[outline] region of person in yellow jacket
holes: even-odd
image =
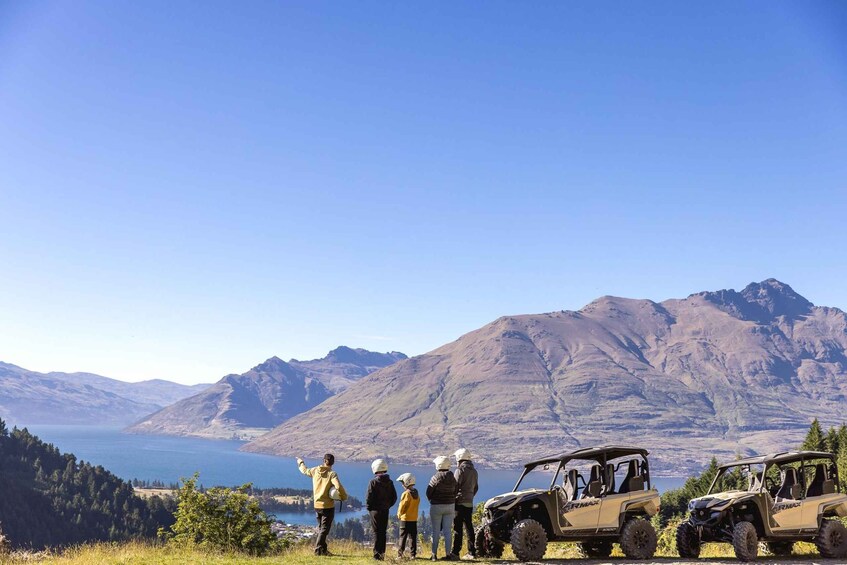
[[[327,538],[334,519],[336,500],[345,501],[348,496],[337,475],[332,469],[335,459],[333,454],[328,453],[324,455],[323,465],[311,468],[307,468],[301,457],[296,459],[299,469],[301,473],[312,478],[313,486],[313,501],[316,513],[318,529],[319,530],[314,549],[316,555],[330,556],[327,545]]]
[[[399,557],[404,559],[407,541],[410,542],[410,554],[413,560],[417,553],[417,537],[418,539],[417,526],[420,497],[415,487],[416,481],[415,477],[410,473],[404,473],[398,477],[397,481],[406,488],[401,496],[397,515],[400,522],[400,536]]]

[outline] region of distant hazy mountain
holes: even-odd
[[[126,429],[126,432],[227,438],[232,437],[253,437],[265,432],[288,419],[317,405],[355,381],[378,369],[407,358],[403,353],[376,353],[361,349],[338,347],[322,359],[303,361],[293,359],[288,363],[274,356],[242,375],[227,375],[217,383],[199,394],[186,398],[147,417]]]
[[[365,460],[385,454],[397,461],[424,462],[462,446],[472,449],[481,461],[506,467],[537,456],[592,444],[635,443],[653,450],[658,468],[681,470],[696,468],[714,454],[722,457],[796,447],[813,416],[833,425],[847,418],[847,315],[837,308],[817,307],[784,284],[772,279],[735,291],[705,292],[663,302],[603,297],[576,311],[503,317],[432,352],[383,368],[311,410],[293,418],[246,446],[246,450],[286,455],[318,456],[329,448],[341,459]]]
[[[13,424],[87,424],[124,425],[162,407],[203,390],[208,384],[189,386],[162,380],[151,380],[134,383],[129,383],[89,373],[37,373],[11,364],[0,362],[0,417]]]

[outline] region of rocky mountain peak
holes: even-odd
[[[266,373],[277,373],[281,372],[286,373],[293,373],[294,371],[290,365],[278,357],[274,356],[253,368],[252,371]]]
[[[325,359],[344,363],[355,363],[360,360],[360,354],[358,351],[346,346],[339,346],[328,353]]]
[[[702,292],[691,296],[699,296],[715,305],[720,309],[739,319],[763,323],[767,323],[780,316],[785,316],[791,318],[808,314],[814,305],[802,296],[794,291],[790,286],[775,279],[771,278],[761,282],[748,284],[741,292],[730,289]]]
[[[374,352],[359,348],[354,349],[346,346],[339,346],[328,353],[324,360],[339,363],[348,363],[361,366],[385,366],[399,360],[408,358],[405,354],[397,352],[382,353]]]
[[[793,290],[790,286],[775,279],[771,278],[759,283],[751,283],[739,293],[749,302],[757,304],[766,310],[773,316],[780,316],[784,315],[790,317],[807,314],[813,306],[811,302]]]

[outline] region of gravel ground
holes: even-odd
[[[548,559],[531,562],[538,565],[549,565],[553,564],[572,565],[584,563],[594,565],[656,565],[660,564],[667,565],[700,565],[704,563],[723,565],[742,565],[742,562],[736,559],[716,558],[709,558],[690,560],[666,558],[654,559],[647,561],[640,561],[622,558],[620,559]],[[790,563],[811,563],[847,565],[847,560],[841,559],[825,559],[812,555],[799,555],[792,557],[760,557],[751,563],[759,565]],[[514,561],[503,561],[503,563],[514,563]]]

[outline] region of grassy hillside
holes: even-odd
[[[337,556],[332,558],[321,558],[313,556],[311,547],[301,544],[279,556],[256,558],[235,554],[224,554],[191,549],[183,549],[133,542],[122,544],[104,544],[83,546],[58,554],[41,553],[37,554],[17,553],[0,559],[0,563],[11,565],[34,563],[56,565],[181,565],[185,563],[201,563],[205,565],[229,565],[244,564],[255,565],[287,563],[309,565],[330,565],[335,564],[370,565],[374,563],[367,548],[348,542],[331,542],[331,549]],[[551,544],[544,561],[586,563],[579,560],[573,544]],[[732,557],[731,549],[727,544],[720,545],[711,544],[704,546],[703,557],[716,558],[727,558],[727,563],[737,563]],[[807,562],[811,556],[818,557],[812,544],[798,544],[795,555],[790,559],[780,558],[780,562]],[[657,562],[672,563],[684,563],[667,547],[657,558]],[[508,548],[502,560],[477,560],[473,563],[516,563]],[[621,563],[626,562],[616,549],[612,559]],[[408,562],[390,558],[388,562],[402,563]],[[388,555],[393,555],[391,546]]]

